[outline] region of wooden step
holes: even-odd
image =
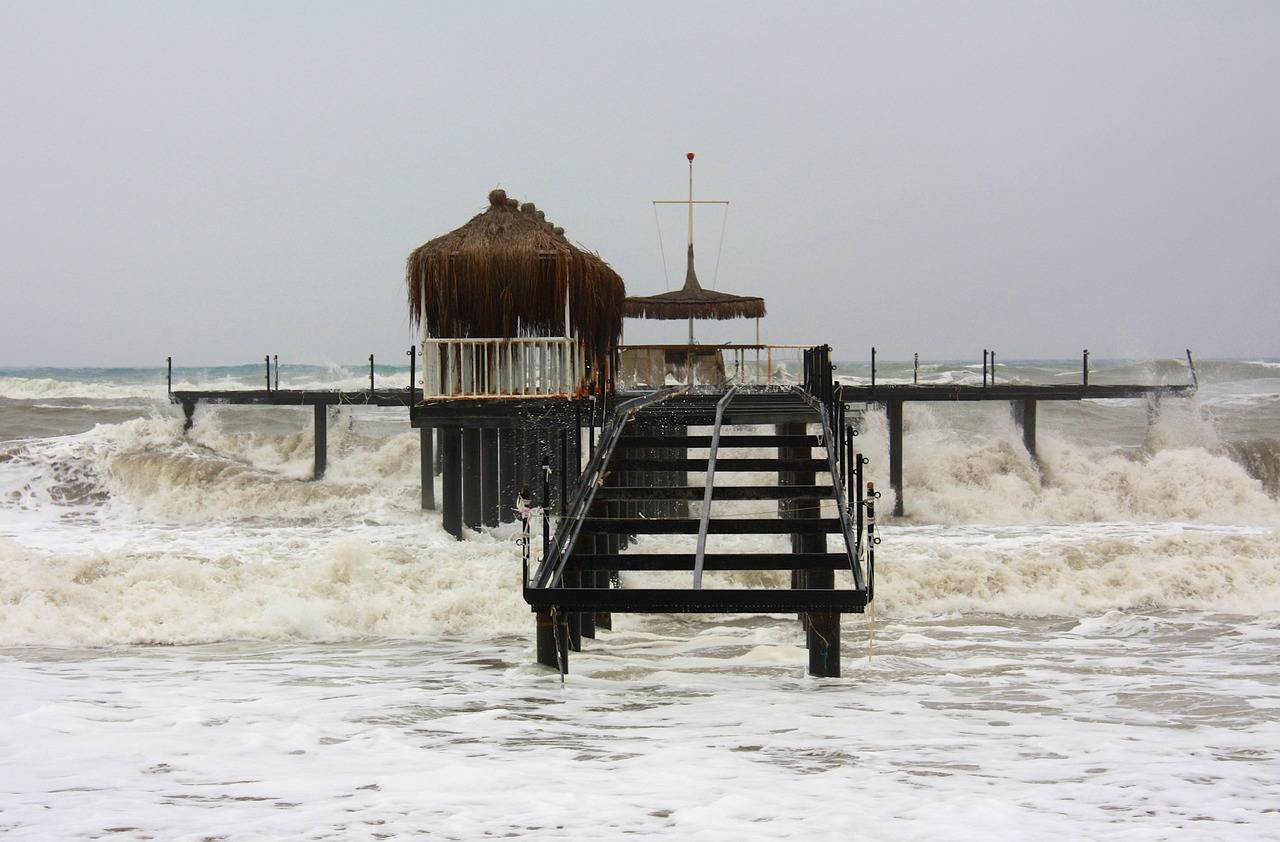
[[[716,458],[716,472],[829,472],[827,459],[797,458],[778,459],[770,458]],[[612,470],[693,471],[706,472],[709,459],[686,458],[668,459],[643,458],[613,458],[607,467]]]
[[[841,553],[709,553],[704,555],[704,570],[711,571],[752,570],[850,570],[851,566],[848,555]],[[571,556],[566,566],[567,570],[693,571],[696,554],[628,554],[615,555],[607,554],[576,554]]]
[[[798,485],[794,486],[714,486],[712,500],[772,500],[795,499],[834,499],[834,487],[830,485]],[[605,486],[596,490],[596,500],[704,500],[705,487],[693,486],[661,487],[627,487]]]
[[[782,447],[820,447],[819,437],[815,435],[726,435],[720,437],[719,447],[767,448]],[[657,436],[644,435],[628,436],[624,434],[619,440],[617,449],[660,448],[709,448],[711,444],[711,435]]]
[[[839,534],[842,528],[840,518],[807,518],[787,519],[765,518],[713,519],[708,522],[708,534]],[[699,534],[700,520],[693,518],[583,518],[580,534],[624,534],[629,535],[652,534]]]
[[[587,611],[622,613],[787,613],[816,612],[861,613],[866,607],[866,592],[862,590],[832,589],[628,589],[596,588],[540,588],[524,590],[525,599],[535,611],[555,608],[562,611],[576,612]]]

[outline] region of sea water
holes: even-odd
[[[533,663],[531,615],[519,595],[520,554],[511,525],[453,541],[418,503],[418,442],[401,409],[343,408],[332,417],[327,477],[312,482],[310,409],[202,407],[189,434],[166,397],[162,370],[0,370],[0,835],[27,839],[315,839],[676,836],[683,838],[1106,839],[1280,839],[1280,362],[1202,362],[1198,396],[1189,400],[1041,403],[1038,465],[1028,457],[1005,404],[909,405],[906,412],[905,519],[885,519],[878,555],[876,615],[844,618],[842,679],[811,679],[794,616],[614,616],[614,628],[571,655],[567,681]],[[1185,365],[1157,362],[1096,364],[1091,382],[1183,382]],[[890,511],[885,417],[869,409],[857,440]],[[249,367],[176,371],[175,388],[256,388],[263,371]],[[361,388],[360,368],[285,367],[280,385]],[[1079,364],[1047,361],[999,366],[1000,382],[1075,382]],[[922,364],[922,381],[981,383],[980,366]],[[713,550],[765,551],[782,538],[712,535]],[[784,585],[776,573],[709,574],[714,586]],[[623,574],[624,583],[684,585],[687,574]],[[911,365],[880,364],[876,382],[911,380]],[[635,551],[679,550],[682,538],[643,537]],[[717,503],[717,513],[754,516],[754,502]],[[840,376],[864,383],[866,367],[840,364]]]

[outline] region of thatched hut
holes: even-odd
[[[621,277],[600,257],[569,242],[562,228],[556,227],[531,203],[521,204],[498,188],[489,193],[489,206],[464,225],[417,248],[408,256],[406,279],[411,318],[424,326],[427,335],[438,338],[466,338],[573,337],[581,345],[585,361],[601,371],[620,340],[625,289]]]

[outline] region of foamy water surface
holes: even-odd
[[[0,372],[0,833],[16,838],[301,839],[517,836],[572,838],[667,834],[698,838],[790,838],[1021,839],[1038,837],[1241,839],[1279,838],[1280,709],[1280,509],[1274,484],[1280,412],[1280,369],[1262,362],[1202,364],[1200,396],[1149,413],[1145,404],[1042,405],[1039,466],[1024,451],[1004,406],[909,407],[905,470],[909,519],[886,523],[877,566],[877,616],[845,618],[842,679],[807,679],[798,623],[787,616],[623,616],[571,658],[567,683],[533,665],[531,615],[518,594],[519,558],[511,526],[455,543],[417,503],[417,441],[400,411],[350,408],[333,421],[327,478],[312,483],[309,410],[204,409],[186,437],[157,371]],[[887,488],[884,417],[870,410],[859,439],[877,484]],[[1068,363],[1013,363],[1000,374],[1044,381],[1072,375]],[[179,372],[184,384],[253,383],[248,369]],[[1173,363],[1115,364],[1119,380],[1180,377]],[[965,364],[933,364],[921,373],[956,383],[974,374]],[[758,551],[769,539],[713,536],[719,550]],[[309,386],[359,378],[341,370],[305,369]],[[717,574],[719,584],[764,584],[768,574]],[[644,538],[638,551],[672,550],[679,539]],[[679,574],[634,574],[630,581],[680,583]],[[745,517],[756,502],[724,505]]]

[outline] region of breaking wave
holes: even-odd
[[[437,515],[418,511],[418,439],[414,432],[376,428],[357,412],[344,414],[330,427],[330,467],[323,482],[311,482],[312,439],[306,411],[257,409],[251,429],[234,410],[211,409],[186,437],[173,410],[69,436],[0,444],[0,535],[21,536],[22,543],[0,537],[0,645],[103,645],[146,642],[185,643],[237,639],[339,640],[371,636],[528,634],[529,616],[518,589],[519,560],[512,526],[456,543],[442,532]],[[1278,460],[1275,438],[1222,444],[1209,423],[1168,412],[1135,447],[1095,444],[1042,430],[1039,465],[1029,458],[1011,421],[991,413],[971,435],[927,407],[909,411],[905,468],[908,519],[888,524],[877,568],[879,610],[903,616],[977,612],[1082,616],[1109,611],[1184,609],[1253,613],[1273,611],[1280,594],[1280,505],[1274,497]],[[869,413],[859,440],[888,509],[887,438],[883,414]],[[721,586],[784,584],[777,576],[715,574]],[[672,574],[623,575],[631,581],[682,581]],[[643,550],[662,551],[655,538]]]

